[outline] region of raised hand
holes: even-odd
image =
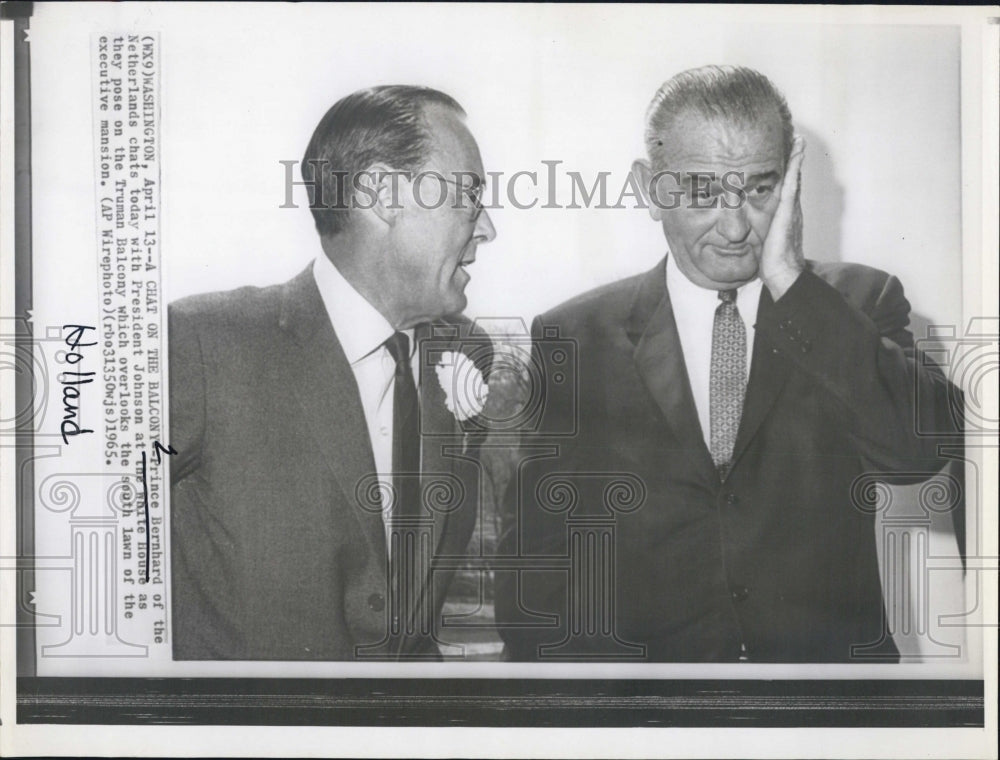
[[[776,302],[796,280],[804,268],[804,257],[802,249],[802,213],[800,201],[801,179],[801,169],[805,147],[805,140],[796,134],[789,160],[779,190],[779,201],[763,246],[760,264],[760,277]]]

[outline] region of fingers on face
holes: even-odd
[[[793,141],[793,145],[786,176],[791,176],[800,177],[801,168],[804,159],[805,143],[804,139],[800,135],[796,135]]]
[[[794,198],[794,206],[792,228],[792,240],[793,248],[800,259],[802,255],[803,239],[803,217],[801,205],[801,169],[804,158],[805,142],[801,135],[795,135],[792,154],[789,164],[789,169],[794,171],[794,185],[795,189]]]
[[[804,138],[796,134],[793,140],[793,146],[782,182],[779,199],[788,203],[798,199],[800,190],[801,168],[804,156],[805,143]],[[786,194],[786,189],[792,191]]]

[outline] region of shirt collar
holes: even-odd
[[[692,282],[677,266],[676,259],[668,249],[666,267],[666,283],[671,302],[675,309],[684,304],[696,306],[710,305],[713,311],[718,304],[718,291],[701,287]],[[741,312],[746,310],[743,304],[753,304],[753,311],[756,312],[756,303],[760,296],[763,281],[758,277],[737,289],[737,297]]]
[[[347,281],[335,266],[324,254],[314,261],[313,274],[325,307],[337,337],[349,362],[353,365],[379,348],[395,331],[387,319]]]

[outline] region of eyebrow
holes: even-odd
[[[711,188],[720,184],[723,177],[732,175],[728,172],[721,175],[716,172],[713,179],[706,182],[708,175],[712,172],[682,172],[681,186],[687,189],[695,187],[695,177],[699,179],[698,186]],[[780,177],[778,172],[774,170],[769,170],[771,171],[755,173],[744,179],[743,186],[746,187],[765,181],[769,181],[775,184],[779,181]],[[732,173],[739,174],[738,171]]]
[[[772,170],[767,172],[759,173],[751,175],[745,183],[747,185],[758,183],[764,180],[769,180],[776,183],[779,179],[779,175],[778,172]]]

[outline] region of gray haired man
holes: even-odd
[[[648,109],[645,134],[648,157],[634,163],[652,218],[663,227],[667,255],[649,272],[587,292],[537,318],[533,331],[577,343],[577,385],[548,379],[539,436],[575,429],[574,436],[550,436],[559,456],[528,461],[511,491],[502,551],[529,560],[574,555],[574,573],[538,569],[497,574],[498,618],[511,660],[638,657],[658,661],[842,662],[898,659],[884,620],[873,516],[852,499],[852,486],[869,470],[930,475],[941,469],[934,440],[914,434],[917,414],[936,420],[934,430],[950,425],[949,386],[938,370],[915,357],[907,301],[896,277],[860,264],[813,262],[803,257],[799,189],[805,143],[796,135],[785,99],[765,76],[744,67],[710,66],[680,73],[661,86]],[[615,516],[613,548],[568,543],[567,516],[545,502],[544,477],[564,477],[575,487],[577,516]],[[625,512],[609,502],[600,473],[626,473],[641,482],[639,505]],[[556,616],[559,626],[544,625],[545,615]]]

